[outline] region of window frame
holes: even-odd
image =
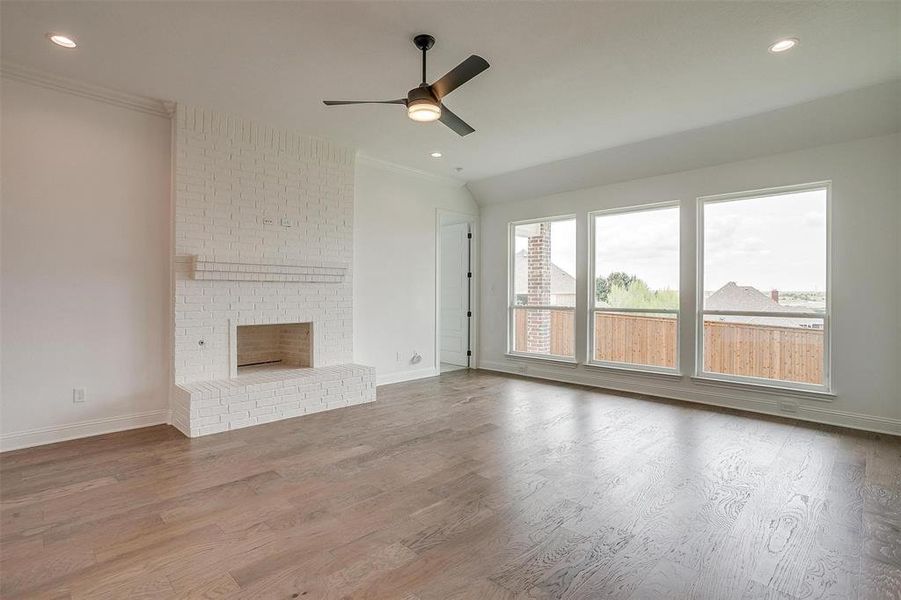
[[[681,202],[677,200],[590,211],[588,215],[588,229],[589,233],[588,246],[589,251],[588,264],[588,293],[587,352],[585,364],[595,367],[601,367],[626,371],[672,375],[681,375],[681,304],[683,283],[681,269],[682,261]],[[595,295],[596,265],[596,217],[600,216],[654,211],[673,208],[677,209],[679,242],[678,258],[679,296],[680,307],[675,309],[661,309],[611,308],[597,307]],[[676,358],[674,368],[620,362],[595,360],[595,314],[599,312],[613,313],[656,314],[674,314],[676,321]]]
[[[696,292],[695,366],[693,378],[702,382],[718,382],[751,388],[769,388],[775,390],[807,392],[830,395],[834,393],[832,377],[831,342],[832,336],[832,272],[832,180],[830,180],[697,197],[696,282]],[[704,240],[705,234],[704,209],[709,204],[747,199],[785,195],[814,190],[825,190],[826,194],[826,253],[825,312],[821,313],[799,311],[779,313],[752,311],[704,310]],[[770,316],[792,318],[813,318],[823,320],[823,384],[815,384],[704,371],[704,315],[739,316]]]
[[[506,356],[542,360],[550,362],[579,364],[574,342],[574,357],[551,354],[544,354],[516,351],[514,347],[515,343],[515,309],[558,310],[569,311],[573,313],[573,338],[575,343],[576,326],[576,306],[567,306],[545,305],[538,306],[520,305],[515,305],[515,230],[516,226],[538,223],[548,223],[572,220],[576,226],[576,233],[578,237],[578,229],[577,214],[564,214],[509,222],[507,226],[508,230],[507,251],[508,255],[507,294],[507,329]],[[578,297],[578,277],[576,277],[576,297]],[[573,257],[577,259],[578,250]]]

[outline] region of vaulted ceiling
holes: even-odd
[[[375,157],[438,174],[476,180],[538,164],[745,117],[899,77],[899,4],[891,2],[375,2],[2,2],[2,60],[148,97],[201,104],[342,142]],[[409,38],[422,31],[433,34],[438,42],[430,54],[429,78],[434,80],[471,53],[481,54],[492,67],[447,98],[447,104],[477,130],[463,139],[441,125],[412,123],[399,106],[323,107],[322,98],[399,98],[418,83],[420,57]],[[73,35],[80,44],[75,51],[51,46],[43,35],[53,30]],[[799,47],[780,56],[767,52],[768,45],[784,36],[801,38]],[[435,149],[445,154],[440,160],[428,156]]]

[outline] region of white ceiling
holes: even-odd
[[[859,139],[892,134],[901,131],[901,79],[890,81],[747,117],[584,154],[470,182],[467,187],[480,205],[521,200],[637,179],[662,175]]]
[[[428,2],[3,2],[2,7],[2,60],[148,97],[205,105],[353,145],[368,155],[430,172],[476,180],[538,164],[749,116],[899,77],[899,2],[872,2]],[[419,54],[408,40],[419,31],[434,34],[438,44],[430,53],[429,79],[434,80],[471,53],[481,54],[493,66],[447,98],[447,105],[478,131],[462,139],[440,124],[413,124],[398,106],[323,107],[321,99],[388,99],[401,97],[419,82]],[[69,52],[50,45],[43,35],[50,30],[75,35],[80,48]],[[767,53],[768,44],[787,35],[802,39],[798,48],[781,56]],[[429,158],[432,150],[443,151],[444,159]]]

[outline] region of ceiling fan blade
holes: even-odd
[[[380,101],[338,101],[324,100],[323,103],[328,106],[344,105],[365,104],[395,104],[406,105],[406,99],[396,99],[398,100]]]
[[[441,107],[441,115],[439,120],[444,124],[461,136],[465,136],[475,131],[472,127],[465,122],[459,117],[442,104]]]
[[[491,65],[483,58],[476,55],[472,55],[466,59],[430,86],[431,90],[435,96],[439,100],[457,88],[487,69]]]

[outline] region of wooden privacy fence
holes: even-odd
[[[677,320],[674,315],[669,317],[642,315],[627,315],[612,313],[595,313],[595,360],[610,362],[627,363],[672,368],[676,367],[677,347]]]
[[[818,384],[823,383],[823,367],[824,335],[822,330],[707,321],[704,327],[704,370],[708,372]],[[608,313],[595,313],[595,360],[674,368],[677,354],[677,319],[670,317]],[[555,310],[549,316],[550,355],[574,356],[574,311]],[[514,317],[514,351],[526,352],[526,309],[516,309]]]
[[[707,321],[704,325],[704,371],[816,384],[823,384],[824,344],[824,332],[820,330],[762,325]]]

